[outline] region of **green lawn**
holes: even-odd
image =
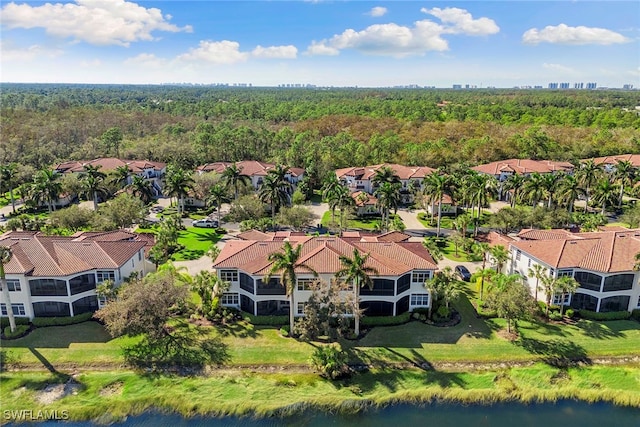
[[[359,229],[372,231],[376,229],[376,225],[381,221],[379,217],[365,218],[358,217],[350,214],[347,219],[347,224],[345,224],[345,228],[354,229]],[[322,217],[321,222],[324,227],[333,228],[338,228],[338,223],[340,216],[339,210],[336,210],[335,215],[335,223],[332,223],[332,218],[331,211],[326,211]],[[389,219],[393,220],[396,215],[391,214]]]
[[[221,235],[217,233],[215,229],[208,228],[189,227],[179,232],[178,244],[183,245],[184,249],[173,254],[171,258],[174,261],[194,260],[203,256],[212,245],[220,240]],[[157,230],[156,226],[149,228],[138,227],[135,231],[141,233],[150,233],[155,234]]]

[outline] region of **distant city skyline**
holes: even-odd
[[[549,87],[552,83],[569,83],[569,89],[587,89],[587,84],[596,83],[598,88],[640,87],[640,1],[429,1],[351,1],[197,1],[54,0],[4,2],[0,10],[0,82],[48,83],[149,84],[216,84],[264,86],[308,85],[322,87],[424,87],[451,88],[455,85],[471,88]]]

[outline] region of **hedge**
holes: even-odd
[[[635,320],[640,321],[640,309],[634,309],[631,314],[631,318]]]
[[[88,312],[82,314],[70,317],[37,317],[33,319],[33,325],[36,327],[63,326],[75,324],[80,323],[87,321],[92,318],[93,314],[92,312]]]
[[[278,326],[285,325],[289,323],[289,315],[275,316],[256,316],[246,312],[242,312],[242,316],[245,320],[254,325],[273,326]]]
[[[31,325],[27,324],[16,325],[16,330],[12,333],[10,329],[10,326],[5,327],[4,330],[4,335],[5,339],[10,339],[17,338],[21,337],[27,333],[31,327]]]
[[[626,320],[631,317],[631,313],[627,311],[601,312],[595,312],[587,310],[582,309],[578,311],[581,318],[591,320],[601,321],[614,320]]]
[[[411,314],[412,313],[406,312],[396,316],[366,316],[361,319],[361,324],[364,326],[390,326],[403,324],[409,322]]]
[[[25,317],[14,317],[17,326],[18,325],[28,325],[30,322],[29,318]],[[4,317],[0,318],[0,327],[3,329],[10,325],[8,317]]]

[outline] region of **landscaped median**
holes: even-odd
[[[518,322],[519,339],[511,342],[498,334],[505,326],[505,320],[477,318],[467,298],[461,298],[456,307],[462,316],[462,323],[449,327],[431,326],[418,321],[392,326],[370,326],[364,337],[357,341],[343,340],[339,346],[348,353],[349,364],[357,368],[349,377],[335,381],[323,379],[309,367],[309,359],[320,342],[306,343],[281,336],[280,325],[255,326],[245,320],[223,327],[205,327],[206,334],[220,339],[228,356],[223,365],[196,370],[180,367],[170,373],[147,373],[135,371],[125,365],[121,347],[135,342],[136,338],[110,338],[100,323],[91,321],[69,326],[38,327],[24,338],[2,342],[3,363],[9,370],[0,374],[2,382],[0,396],[5,410],[40,409],[67,411],[72,419],[91,419],[109,413],[118,417],[157,408],[187,415],[257,414],[264,415],[277,414],[293,407],[299,410],[309,407],[344,410],[396,402],[425,402],[433,399],[481,403],[511,400],[527,402],[552,401],[571,398],[640,407],[640,324],[632,319],[602,322],[584,320],[568,323]],[[66,384],[71,394],[49,403],[42,395],[55,384]]]

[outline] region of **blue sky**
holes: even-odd
[[[47,2],[3,2],[0,11],[0,82],[122,83],[250,83],[256,86],[276,86],[282,84],[310,84],[320,86],[351,86],[372,87],[406,85],[450,87],[454,84],[503,87],[546,85],[551,82],[596,82],[599,87],[619,87],[628,83],[640,88],[640,2],[636,1],[331,1],[199,1],[51,0]]]

